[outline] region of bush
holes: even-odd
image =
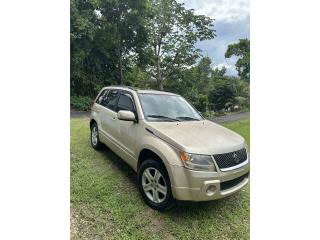
[[[185,92],[185,94],[180,94],[189,101],[198,111],[202,112],[202,113],[207,111],[208,109],[209,99],[208,101],[208,96],[203,94],[199,94],[198,90],[194,88]],[[177,91],[173,91],[171,92],[175,92]]]
[[[220,80],[215,82],[214,88],[209,92],[209,100],[210,104],[213,108],[214,111],[220,111],[225,110],[229,108],[233,105],[235,97],[235,90],[233,85],[231,81],[225,80]]]
[[[250,107],[250,102],[249,98],[239,96],[235,98],[235,105],[237,105],[239,109],[237,110],[243,110],[241,111],[248,110]]]
[[[91,106],[93,102],[93,101],[90,97],[86,96],[71,96],[70,100],[71,108],[73,108],[77,110],[86,111],[90,110]]]
[[[197,102],[194,104],[197,109],[201,112],[205,112],[209,109],[208,108],[209,103],[208,96],[203,94],[199,94],[198,97]]]

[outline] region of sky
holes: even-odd
[[[241,38],[246,38],[250,39],[250,11],[249,0],[176,0],[181,3],[184,3],[186,9],[194,9],[196,14],[202,14],[215,19],[214,27],[217,36],[213,39],[199,42],[195,45],[201,49],[204,56],[209,56],[212,60],[215,67],[219,67],[226,66],[228,75],[237,75],[237,72],[235,68],[235,63],[237,58],[233,57],[228,59],[224,57],[228,44],[235,43]]]

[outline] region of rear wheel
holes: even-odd
[[[97,150],[101,149],[103,145],[102,144],[99,139],[99,134],[98,127],[96,123],[93,123],[91,127],[91,144],[93,148]]]
[[[148,205],[152,208],[160,211],[164,211],[169,209],[175,206],[175,201],[173,198],[171,190],[171,183],[164,165],[158,161],[152,159],[148,159],[143,162],[140,167],[138,171],[138,182],[139,190],[143,198],[147,205]]]

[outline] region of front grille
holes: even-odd
[[[243,181],[243,180],[249,176],[249,173],[248,173],[244,175],[234,179],[228,181],[222,182],[220,184],[220,190],[225,190],[233,187],[237,185]]]
[[[247,160],[247,156],[246,149],[244,148],[237,151],[222,154],[218,154],[214,155],[213,156],[217,164],[220,169],[229,168],[237,165]]]

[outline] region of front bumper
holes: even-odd
[[[238,191],[246,185],[249,181],[249,173],[250,167],[249,163],[239,168],[228,171],[223,172],[219,170],[216,172],[209,172],[197,171],[191,170],[181,166],[177,166],[171,165],[171,183],[172,193],[175,199],[179,200],[192,201],[207,201],[211,200],[218,199],[228,196]]]

